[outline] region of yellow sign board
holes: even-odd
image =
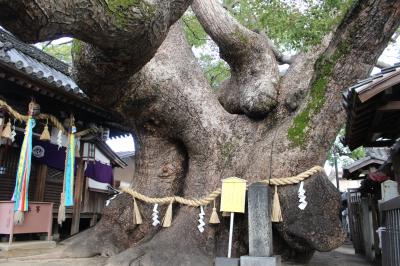
[[[222,180],[222,187],[221,200],[220,211],[225,212],[231,212],[244,213],[245,211],[246,184],[246,180],[235,177],[231,177]]]

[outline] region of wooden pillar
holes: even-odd
[[[97,222],[98,218],[98,214],[94,213],[96,214],[93,214],[92,218],[90,220],[90,227],[93,227]]]
[[[34,198],[35,201],[39,201],[40,202],[44,201],[45,189],[45,183],[48,171],[48,169],[47,165],[43,164],[39,164],[37,167],[36,178],[36,184]]]
[[[82,198],[84,183],[84,160],[82,159],[83,149],[83,144],[81,141],[80,150],[80,156],[78,160],[78,164],[75,182],[74,193],[74,201],[72,217],[71,231],[71,235],[75,234],[79,232],[80,217],[81,207]]]

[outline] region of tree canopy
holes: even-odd
[[[331,0],[327,1],[307,0],[296,1],[290,0],[273,0],[269,1],[257,0],[223,0],[223,6],[239,21],[249,29],[258,32],[264,32],[274,43],[279,49],[287,53],[296,53],[307,50],[321,43],[322,38],[338,25],[346,12],[355,0]],[[197,57],[201,65],[205,71],[206,76],[213,88],[218,88],[219,84],[230,76],[230,71],[229,66],[214,53],[209,51],[218,49],[204,30],[193,12],[189,9],[182,18],[186,36],[190,45],[197,48],[200,52]],[[40,46],[44,51],[67,63],[72,64],[71,50],[71,43],[65,43],[57,44],[46,42]]]

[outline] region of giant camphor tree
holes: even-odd
[[[222,177],[237,176],[252,182],[270,177],[283,177],[297,174],[325,161],[327,153],[345,118],[341,103],[341,91],[361,79],[367,77],[400,22],[400,0],[355,0],[339,23],[320,43],[291,58],[282,55],[264,30],[253,31],[245,27],[230,14],[237,9],[237,1],[227,1],[230,5],[225,8],[216,0],[0,0],[0,24],[26,42],[38,42],[68,36],[78,39],[73,45],[74,77],[92,100],[120,114],[134,130],[138,146],[134,184],[135,189],[149,196],[180,195],[186,197],[201,197],[220,186]],[[61,257],[88,257],[100,254],[110,256],[109,263],[115,265],[211,265],[215,255],[225,255],[227,232],[225,221],[218,226],[207,226],[203,235],[196,229],[198,209],[174,205],[173,224],[169,229],[153,228],[148,220],[138,227],[132,223],[132,197],[122,193],[105,209],[101,221],[94,227],[66,241],[62,248]],[[339,246],[343,240],[338,217],[339,207],[339,194],[324,176],[316,175],[304,181],[309,205],[303,212],[297,208],[297,186],[279,187],[284,222],[274,224],[275,252],[293,256],[308,257],[314,250],[327,251]],[[179,19],[190,5],[200,24],[218,46],[221,58],[229,65],[232,74],[216,90],[212,89],[187,42]],[[238,221],[234,244],[234,255],[246,253],[245,215]],[[291,64],[284,77],[279,75],[278,64],[283,61]],[[150,217],[151,207],[141,204],[143,217]],[[334,1],[310,1],[322,4]]]

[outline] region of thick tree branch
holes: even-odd
[[[126,49],[128,45],[133,45],[134,41],[140,43],[136,46],[144,48],[146,44],[150,46],[158,39],[164,39],[166,35],[165,30],[179,18],[187,8],[191,1],[187,0],[150,1],[146,0],[136,1],[123,1],[111,0],[107,1],[89,0],[65,0],[61,1],[45,0],[28,1],[20,0],[11,1],[0,0],[0,23],[23,40],[27,42],[37,42],[51,40],[66,36],[76,38],[92,44],[104,50]]]
[[[11,1],[0,0],[0,24],[25,41],[34,42],[49,40],[65,36],[73,37],[82,41],[75,43],[73,51],[76,59],[81,56],[82,60],[76,60],[76,79],[83,89],[96,100],[105,105],[110,106],[119,100],[118,89],[125,85],[130,76],[146,64],[153,56],[167,35],[169,27],[181,16],[190,4],[192,0],[123,1],[111,0],[107,1],[89,0],[65,0],[61,1],[47,0],[26,1],[22,0]],[[113,96],[106,99],[98,98],[102,91],[106,91]]]
[[[376,1],[370,0],[368,1],[358,1],[347,14],[334,34],[327,48],[314,65],[314,73],[310,83],[308,94],[305,101],[295,115],[291,124],[288,128],[288,138],[292,144],[308,151],[309,156],[314,157],[314,153],[323,159],[345,118],[341,103],[341,92],[353,84],[358,80],[367,77],[390,40],[391,37],[400,24],[400,1],[382,0]]]
[[[273,52],[277,60],[280,64],[292,64],[294,61],[297,55],[286,55],[281,52],[276,46],[271,39],[268,38],[264,32],[263,32],[261,33],[260,33],[266,40],[268,44],[268,45]]]
[[[302,104],[308,92],[314,73],[314,65],[317,60],[325,50],[329,43],[331,36],[326,36],[318,47],[313,47],[310,51],[296,55],[293,61],[290,65],[285,75],[281,79],[279,90],[278,101],[280,104],[277,109],[278,117],[283,119],[290,115],[290,113],[296,111]]]
[[[247,29],[239,23],[215,0],[195,0],[192,5],[193,10],[205,30],[217,44],[220,49],[220,56],[231,66],[231,77],[228,83],[220,89],[219,99],[227,111],[234,113],[244,113],[251,117],[264,117],[276,104],[276,88],[279,78],[278,66],[274,54],[270,48],[267,41],[260,35]]]
[[[223,133],[229,135],[229,121],[236,117],[227,113],[216,100],[208,83],[182,32],[180,22],[172,27],[167,39],[160,47],[156,55],[149,63],[130,79],[128,86],[123,90],[124,94],[121,99],[113,108],[129,119],[133,120],[128,122],[141,126],[160,128],[166,137],[181,140],[190,153],[197,154],[210,148],[210,152],[216,144],[211,136]]]

